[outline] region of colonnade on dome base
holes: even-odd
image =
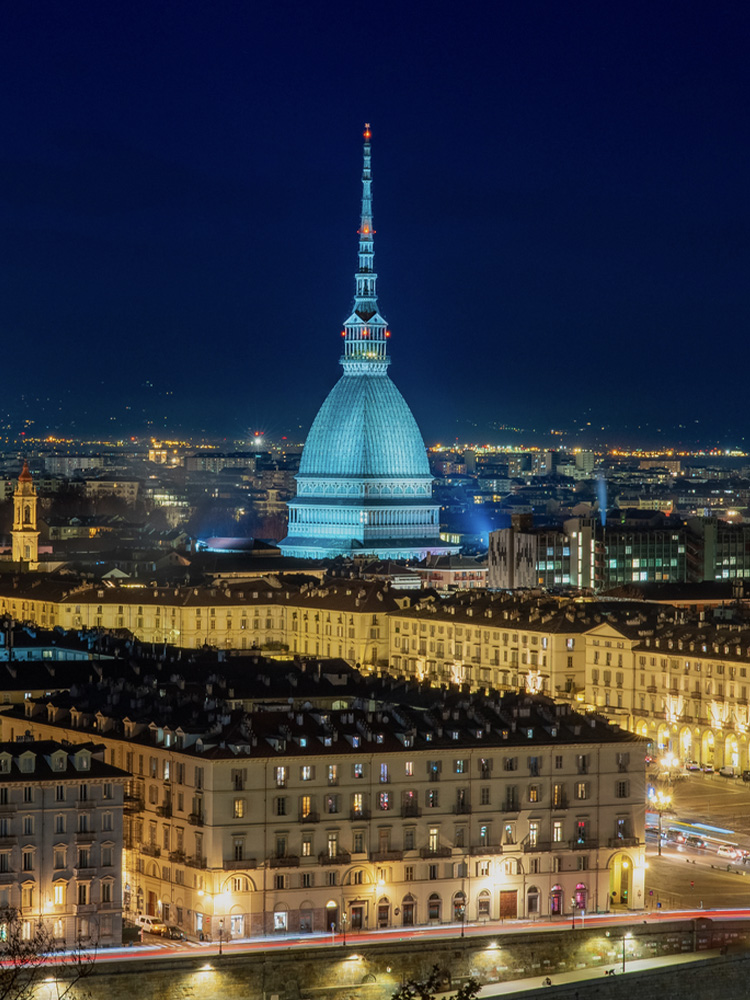
[[[750,736],[747,731],[738,732],[733,729],[665,721],[640,719],[630,726],[631,730],[650,741],[649,753],[657,757],[675,757],[681,765],[691,760],[703,767],[710,766],[717,770],[728,765],[734,767],[737,773],[750,769]]]

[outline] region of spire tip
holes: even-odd
[[[365,123],[365,128],[363,134],[364,139],[368,142],[371,138],[371,129],[369,123]]]

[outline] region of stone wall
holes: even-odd
[[[356,937],[337,947],[287,945],[277,939],[263,952],[218,955],[216,946],[204,949],[199,957],[177,954],[134,962],[99,963],[86,984],[93,1000],[131,1000],[134,994],[149,996],[149,1000],[184,1000],[201,997],[228,1000],[387,1000],[405,978],[424,978],[436,964],[443,973],[445,990],[455,989],[471,975],[486,985],[524,978],[539,979],[585,967],[616,967],[621,962],[623,927],[611,926],[609,938],[604,927],[589,928],[473,936],[469,938],[431,939],[428,932],[416,939],[393,939],[375,944],[358,945]],[[639,1000],[662,1000],[669,995],[684,996],[685,991],[669,993],[670,976],[684,984],[689,976],[691,997],[710,998],[719,978],[722,982],[721,1000],[744,999],[750,970],[750,953],[744,958],[750,937],[750,926],[742,922],[716,922],[701,920],[634,925],[625,929],[633,936],[627,943],[627,960],[728,947],[728,955],[685,969],[667,969],[621,977],[608,977],[555,988],[555,996],[568,1000],[597,998],[605,988],[609,998],[632,996],[635,975],[638,979]],[[742,984],[743,992],[732,992],[723,979],[732,984]],[[551,991],[539,990],[550,998]]]

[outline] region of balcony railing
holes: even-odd
[[[552,800],[551,806],[552,810],[563,810],[569,808],[569,803],[567,797],[563,797],[556,801]]]
[[[144,811],[145,804],[144,799],[140,797],[125,795],[123,808],[126,813],[135,813]]]
[[[503,846],[498,844],[489,844],[485,845],[474,845],[469,850],[470,855],[474,857],[480,857],[488,855],[498,855],[503,854],[504,850]],[[514,845],[507,845],[512,849]]]
[[[185,862],[187,866],[200,869],[205,869],[207,866],[207,859],[205,856],[195,855],[187,857]]]
[[[470,803],[466,802],[457,802],[454,807],[453,812],[458,815],[467,815],[471,813],[472,809]]]
[[[370,819],[370,814],[369,810],[365,809],[352,809],[350,812],[350,819],[353,821],[365,821]]]
[[[299,817],[299,823],[315,823],[319,822],[319,814],[316,810],[311,810],[307,812],[300,812]]]
[[[403,804],[401,808],[401,818],[419,818],[422,814],[422,810],[415,804],[408,803],[410,804]]]
[[[186,859],[186,853],[182,850],[176,850],[169,853],[169,858],[170,862],[177,863],[184,863]]]
[[[585,839],[581,839],[577,838],[570,841],[569,846],[570,849],[576,851],[597,849],[599,845],[597,838],[586,837]]]
[[[140,849],[142,853],[152,857],[156,858],[160,857],[161,853],[160,847],[154,844],[141,844]]]
[[[195,826],[204,826],[204,817],[202,813],[190,813],[188,816],[188,824]]]
[[[347,852],[340,852],[334,855],[331,855],[325,852],[321,852],[319,855],[319,863],[324,866],[350,864],[351,860],[351,855]]]
[[[370,852],[370,859],[373,863],[395,861],[399,861],[403,860],[404,852],[400,850],[383,850],[383,851]]]
[[[241,870],[252,870],[257,868],[257,858],[249,858],[247,859],[241,859],[223,860],[223,869],[228,871]]]
[[[630,848],[639,846],[639,838],[635,837],[616,837],[608,839],[608,848]]]
[[[287,855],[279,856],[275,855],[269,858],[269,868],[298,867],[300,863],[300,858],[296,855]]]
[[[433,848],[427,847],[420,848],[420,855],[423,859],[432,858],[448,858],[452,856],[452,847],[437,847]]]
[[[547,853],[551,851],[555,845],[547,841],[537,840],[535,843],[527,839],[522,843],[521,847],[524,853]]]
[[[171,804],[158,805],[156,810],[157,814],[161,817],[168,818],[172,816],[172,808]]]

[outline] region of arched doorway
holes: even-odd
[[[440,895],[436,893],[432,893],[428,898],[428,921],[433,922],[440,922],[442,914],[442,901]]]
[[[527,916],[531,917],[538,916],[540,912],[540,892],[537,886],[530,886],[527,891]]]
[[[587,889],[586,885],[582,883],[578,883],[575,890],[574,899],[576,909],[580,911],[585,911],[587,908]]]
[[[491,919],[491,895],[490,891],[485,889],[480,892],[477,899],[477,920],[484,921]]]
[[[415,925],[416,919],[416,901],[412,895],[408,894],[403,898],[401,907],[402,925],[406,927],[411,927]]]
[[[561,915],[563,912],[563,904],[564,896],[562,886],[557,884],[552,887],[550,894],[550,916]]]
[[[388,898],[384,896],[378,900],[377,909],[377,924],[378,928],[386,928],[390,926],[390,902]]]
[[[452,902],[452,908],[453,914],[452,919],[454,923],[460,923],[465,920],[466,910],[466,898],[463,891],[460,891],[454,894]]]
[[[708,765],[714,766],[715,742],[714,734],[712,730],[708,730],[704,732],[701,742],[701,764]]]
[[[612,858],[609,865],[610,873],[609,886],[610,908],[627,908],[630,904],[630,895],[632,886],[633,870],[632,858],[624,853],[617,853]]]
[[[734,734],[728,734],[725,741],[724,750],[724,764],[738,768],[740,760],[739,747],[737,739]]]
[[[682,728],[679,738],[680,746],[680,751],[679,755],[682,762],[694,759],[693,746],[693,737],[691,729],[687,726]]]
[[[665,723],[661,723],[658,728],[657,735],[657,742],[658,752],[661,754],[666,753],[671,749],[670,730],[669,726]]]

